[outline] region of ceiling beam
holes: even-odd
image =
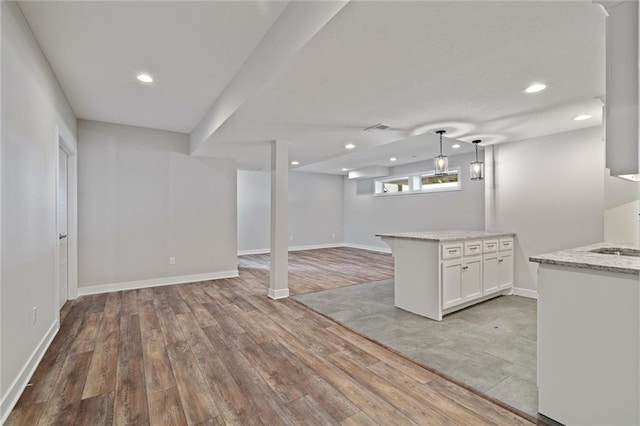
[[[252,95],[256,93],[283,69],[290,59],[322,29],[349,1],[315,1],[311,2],[291,1],[287,6],[243,65],[190,134],[190,154],[198,154],[199,150],[212,136]]]

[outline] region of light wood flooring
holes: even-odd
[[[267,298],[268,272],[256,256],[240,258],[240,278],[220,280],[86,296],[68,303],[63,310],[61,328],[8,420],[7,425],[141,425],[226,424],[255,425],[306,424],[384,425],[415,424],[506,425],[530,424],[527,420],[441,377],[289,299],[274,301]],[[388,278],[391,256],[342,248],[290,253],[292,291],[302,292]]]

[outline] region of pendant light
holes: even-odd
[[[481,140],[475,140],[471,142],[475,145],[475,161],[470,164],[470,172],[471,180],[484,180],[484,163],[478,160],[478,147]]]
[[[440,154],[434,158],[434,166],[435,170],[434,175],[444,175],[448,174],[448,157],[443,155],[442,150],[442,136],[447,130],[439,130],[434,133],[439,134],[440,138],[439,144],[440,148]]]

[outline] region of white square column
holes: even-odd
[[[270,234],[270,284],[268,296],[273,299],[285,298],[289,296],[288,279],[288,233],[287,229],[288,219],[288,174],[289,170],[288,159],[288,143],[281,141],[271,141],[271,185]]]

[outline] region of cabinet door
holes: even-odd
[[[483,260],[483,296],[499,290],[498,282],[498,256],[497,252],[495,253],[485,254]]]
[[[510,288],[513,284],[513,254],[512,250],[507,252],[502,252],[499,254],[498,265],[498,284],[500,289]]]
[[[445,261],[441,263],[442,273],[441,275],[442,283],[443,310],[460,303],[463,301],[462,290],[462,259],[457,259],[455,260]]]
[[[462,271],[462,298],[466,301],[480,297],[482,293],[482,256],[477,256],[475,257],[465,257],[463,262]]]

